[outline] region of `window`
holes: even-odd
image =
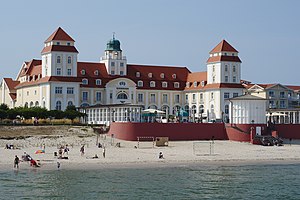
[[[113,94],[111,92],[110,94],[110,99],[114,98],[113,97]]]
[[[69,42],[67,42],[67,46],[70,46],[72,44]]]
[[[61,57],[59,56],[57,56],[57,63],[61,63]]]
[[[62,110],[62,105],[61,101],[57,101],[56,104],[56,110]]]
[[[167,88],[167,82],[162,82],[162,86],[163,88]]]
[[[120,71],[120,75],[124,75],[124,71]]]
[[[73,102],[72,101],[68,101],[68,106],[72,106],[73,104]]]
[[[273,100],[270,100],[269,103],[269,108],[276,108],[275,103]]]
[[[155,87],[155,81],[151,81],[150,83],[150,87]]]
[[[214,99],[214,93],[211,93],[211,99]]]
[[[88,79],[82,79],[82,83],[83,85],[87,85],[88,83]]]
[[[192,98],[193,102],[196,102],[196,94],[192,94]]]
[[[95,70],[94,73],[94,75],[98,76],[99,74],[99,70]]]
[[[224,55],[227,56],[227,53],[225,51]]]
[[[204,87],[205,85],[205,81],[201,81],[201,86]]]
[[[214,84],[215,80],[215,76],[213,76],[213,79],[212,81]]]
[[[120,67],[124,67],[124,63],[122,61],[120,64]]]
[[[225,82],[228,82],[228,76],[225,76]]]
[[[83,93],[82,91],[82,100],[84,101],[88,101],[88,92],[84,91]]]
[[[115,62],[111,62],[111,66],[114,67],[115,66]]]
[[[285,92],[280,92],[280,98],[285,98]]]
[[[235,84],[236,80],[236,76],[233,76],[233,81]]]
[[[71,64],[71,56],[68,56],[67,63],[70,64]]]
[[[203,93],[200,93],[200,101],[203,101]]]
[[[70,76],[72,75],[72,69],[69,69],[68,67],[67,71],[67,75]]]
[[[225,65],[225,72],[228,72],[228,67],[229,66]]]
[[[160,76],[161,78],[165,78],[165,77],[164,73],[161,73]]]
[[[188,93],[187,95],[186,93],[185,98],[186,104],[188,101]]]
[[[126,82],[122,81],[118,83],[120,84],[118,85],[122,86],[126,86]]]
[[[56,45],[60,45],[60,42],[56,42]]]
[[[269,91],[269,97],[275,97],[274,91]]]
[[[233,98],[236,97],[240,96],[239,95],[238,93],[233,93]]]
[[[155,94],[150,94],[150,101],[151,103],[155,103]]]
[[[176,79],[177,77],[176,73],[175,75],[174,73],[172,76],[173,79]]]
[[[83,68],[81,71],[81,75],[85,75],[85,70]]]
[[[96,79],[96,85],[101,85],[101,79]]]
[[[143,94],[139,93],[138,96],[138,102],[143,102]]]
[[[236,67],[234,65],[233,67],[233,71],[235,74],[236,70]]]
[[[174,84],[174,88],[179,88],[180,86],[179,82],[175,82]]]
[[[117,99],[128,99],[127,94],[123,93],[119,93],[117,97]]]
[[[229,105],[225,105],[225,114],[229,114]]]
[[[111,75],[114,75],[115,73],[115,71],[113,70],[111,70]]]
[[[197,87],[197,81],[196,81],[193,83],[194,87]]]
[[[74,88],[72,87],[67,87],[67,94],[74,94]]]
[[[168,95],[167,94],[163,94],[163,103],[167,103],[168,101]]]
[[[143,81],[138,81],[138,87],[143,87]]]
[[[186,82],[186,87],[189,88],[190,84],[189,82]]]
[[[101,92],[96,92],[96,101],[99,101],[97,102],[101,101]]]
[[[136,72],[136,77],[140,77],[140,72]]]
[[[282,100],[280,102],[280,108],[285,108],[286,106],[285,107],[285,102],[286,101]]]
[[[57,68],[56,71],[56,75],[61,75],[61,68]]]
[[[36,89],[34,92],[35,96],[37,93]]]
[[[215,72],[215,66],[213,65],[212,71]]]
[[[62,94],[62,87],[55,87],[55,94]]]
[[[227,92],[225,92],[224,95],[224,99],[228,99],[230,94]]]
[[[180,95],[176,94],[175,97],[175,103],[180,103]]]
[[[148,73],[148,77],[151,78],[152,78],[152,73]]]

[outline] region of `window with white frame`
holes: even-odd
[[[212,71],[215,72],[215,66],[213,64]]]
[[[67,46],[70,46],[72,44],[69,42],[67,42]]]
[[[115,62],[111,62],[111,66],[114,67],[115,66]]]
[[[195,102],[196,102],[196,94],[192,94],[192,101]]]
[[[225,92],[224,95],[224,99],[229,99],[229,95],[231,95],[227,92]]]
[[[117,95],[117,99],[128,99],[128,97],[126,93],[122,92]]]
[[[141,81],[138,81],[138,87],[143,87],[143,81],[139,80]]]
[[[185,97],[185,102],[188,103],[188,94],[186,94]]]
[[[200,93],[200,101],[203,101],[203,93]]]
[[[201,86],[204,87],[205,85],[205,81],[201,81]]]
[[[59,56],[57,56],[57,62],[58,64],[61,63],[61,57]]]
[[[56,42],[56,45],[60,45],[60,42]]]
[[[229,105],[225,105],[225,114],[229,114]]]
[[[67,71],[67,75],[70,76],[72,75],[72,69],[68,68]]]
[[[81,75],[85,75],[86,74],[84,69],[81,70]]]
[[[189,88],[190,84],[189,82],[186,82],[186,87]]]
[[[144,101],[143,98],[144,100],[143,95],[142,93],[138,93],[138,102],[143,102]]]
[[[280,108],[285,108],[286,107],[285,102],[286,101],[282,100],[280,102]]]
[[[163,103],[168,103],[168,95],[167,94],[163,94]]]
[[[120,81],[119,84],[121,86],[126,86],[126,82],[122,81]]]
[[[67,87],[67,94],[74,94],[74,87]]]
[[[225,69],[224,69],[226,73],[228,71],[228,67],[229,66],[225,65]]]
[[[101,85],[101,79],[96,79],[96,85]]]
[[[88,101],[88,93],[89,92],[85,91],[83,92],[82,93],[82,100],[84,101]]]
[[[167,84],[168,86],[167,82],[162,82],[162,86],[163,88],[167,88]]]
[[[62,105],[61,101],[57,101],[56,104],[56,110],[62,110]]]
[[[194,87],[197,87],[198,83],[197,85],[197,81],[196,81],[193,83]]]
[[[274,91],[269,91],[269,97],[275,97],[275,95]]]
[[[82,79],[82,84],[84,85],[88,85],[88,79]]]
[[[213,78],[212,81],[214,84],[215,82],[215,76],[211,77]]]
[[[285,98],[285,92],[281,91],[283,92],[280,92],[280,98]]]
[[[99,70],[95,70],[94,73],[94,75],[98,76],[99,74]]]
[[[270,100],[269,103],[269,108],[276,108],[274,100]]]
[[[140,72],[136,72],[136,77],[140,77]]]
[[[120,74],[121,76],[124,75],[124,71],[120,71]]]
[[[225,76],[225,82],[228,82],[228,76]]]
[[[233,71],[235,74],[236,70],[236,67],[234,65],[233,67]]]
[[[175,96],[175,103],[180,103],[180,96],[181,95],[177,94]]]
[[[156,94],[150,94],[150,101],[151,103],[155,103],[155,98],[156,100],[155,95]]]
[[[161,73],[160,76],[160,78],[165,78],[165,77],[164,73]]]
[[[71,64],[72,63],[71,56],[68,56],[67,61],[68,64]]]
[[[172,76],[173,79],[176,79],[177,77],[176,73],[175,75],[174,73]]]
[[[238,93],[233,93],[233,98],[236,97],[240,96],[239,95]]]
[[[233,81],[235,84],[236,80],[236,76],[233,76]]]
[[[214,99],[214,94],[215,93],[211,92],[211,99]]]
[[[68,106],[73,106],[74,105],[72,101],[68,101]]]
[[[96,92],[96,101],[99,102],[101,101],[101,92]]]
[[[115,71],[113,70],[111,70],[111,75],[115,75]]]
[[[62,87],[55,87],[55,94],[62,94]]]
[[[61,68],[56,68],[56,75],[61,75],[61,70],[62,72]]]
[[[179,82],[174,82],[174,88],[179,88],[180,86]]]
[[[150,87],[155,87],[155,81],[151,81],[150,83]]]
[[[120,67],[124,67],[124,63],[122,61],[120,64]]]
[[[148,77],[151,78],[152,78],[152,73],[148,73]]]

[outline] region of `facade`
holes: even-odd
[[[218,45],[209,52],[209,57],[207,61],[207,72],[191,72],[187,67],[171,66],[158,66],[134,64],[129,64],[118,40],[114,36],[108,42],[104,53],[99,62],[78,62],[78,51],[75,44],[75,40],[60,27],[47,38],[42,49],[40,60],[35,59],[23,63],[16,79],[4,78],[0,86],[0,103],[5,103],[11,107],[25,106],[29,107],[38,106],[53,110],[64,110],[69,104],[80,108],[89,115],[87,119],[89,123],[103,123],[107,121],[138,121],[142,109],[152,108],[162,110],[166,113],[167,118],[171,115],[175,115],[181,110],[185,110],[188,115],[188,121],[195,122],[204,119],[208,121],[230,121],[230,99],[241,96],[246,93],[263,98],[270,98],[270,92],[272,88],[268,88],[242,81],[241,70],[241,61],[238,55],[239,52],[226,41],[222,40]],[[283,99],[279,101],[279,106],[299,105],[299,86],[279,86],[284,88],[286,98],[282,104]],[[107,113],[113,111],[117,112],[113,115]],[[267,104],[272,104],[271,98]],[[123,117],[115,118],[114,115]],[[270,107],[266,106],[269,112]]]

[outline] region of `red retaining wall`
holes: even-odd
[[[251,129],[253,132],[255,136],[256,127],[258,126],[262,127],[261,131],[262,135],[266,135],[267,133],[267,131],[266,124],[227,124],[226,126],[226,130],[228,138],[228,139],[233,141],[250,142],[251,140]]]
[[[225,127],[223,123],[132,123],[128,122],[128,123],[115,122],[110,125],[109,135],[114,134],[114,137],[120,139],[124,140],[137,141],[137,136],[162,137],[169,137],[169,140],[175,141],[176,140],[208,140],[212,138],[213,135],[216,140],[227,140],[228,138],[226,132]]]
[[[289,139],[289,138],[296,139],[300,139],[300,124],[275,124],[275,129],[278,131],[279,137]]]

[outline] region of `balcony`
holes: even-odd
[[[119,58],[116,56],[109,56],[108,59],[122,60],[126,60],[126,56],[121,56],[123,57]],[[100,58],[101,62],[102,60],[106,60],[106,57],[108,56],[101,56]]]

